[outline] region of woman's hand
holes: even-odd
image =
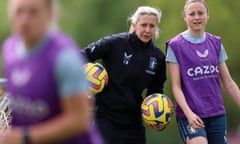
[[[23,136],[22,132],[20,128],[10,128],[3,132],[0,132],[0,144],[24,144],[23,140]]]
[[[205,127],[204,123],[201,118],[197,115],[195,113],[191,112],[191,113],[187,115],[187,118],[190,126],[193,130],[197,130],[201,129]]]

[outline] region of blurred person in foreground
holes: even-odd
[[[221,91],[220,82],[221,82],[226,92],[237,104],[240,108],[240,92],[238,87],[231,77],[227,66],[225,62],[228,58],[220,37],[206,32],[205,29],[209,16],[208,6],[204,0],[187,0],[184,9],[184,19],[187,25],[187,30],[179,34],[167,42],[167,57],[173,93],[177,103],[176,113],[179,130],[183,141],[188,144],[227,144],[227,130],[226,113]]]
[[[97,107],[96,114],[96,120],[98,127],[102,134],[107,144],[146,144],[145,129],[142,121],[141,112],[141,104],[143,100],[142,94],[145,89],[147,89],[146,96],[155,93],[163,93],[163,89],[166,78],[165,57],[162,51],[154,44],[153,39],[158,36],[158,26],[161,16],[161,11],[155,8],[147,6],[140,6],[129,19],[131,23],[130,32],[116,34],[105,37],[89,45],[84,51],[85,55],[90,61],[101,60],[103,63],[109,75],[109,82],[102,92],[96,95],[96,103]]]
[[[72,41],[70,37],[58,30],[53,28],[54,21],[56,20],[56,0],[9,0],[9,11],[10,21],[12,28],[12,34],[5,42],[3,46],[3,55],[4,75],[8,80],[6,84],[6,90],[9,94],[10,106],[12,116],[11,127],[4,132],[0,134],[0,144],[45,144],[49,143],[64,144],[101,144],[101,140],[96,129],[90,124],[92,117],[90,111],[91,109],[88,102],[87,93],[87,89],[88,85],[83,70],[82,58],[79,54],[79,47]]]

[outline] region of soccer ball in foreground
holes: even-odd
[[[145,98],[143,102],[142,101],[141,109],[143,121],[144,121],[146,125],[154,129],[159,130],[163,130],[170,122],[173,115],[173,105],[170,98],[167,96],[163,94],[161,94],[155,93],[157,94],[153,94]]]
[[[88,63],[84,65],[84,70],[86,74],[88,82],[89,80],[90,85],[89,89],[93,94],[97,94],[97,93],[101,92],[108,83],[108,74],[105,68],[99,63],[89,63],[91,62]]]

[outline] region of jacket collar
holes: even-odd
[[[139,48],[148,48],[152,46],[153,44],[152,45],[152,40],[148,41],[150,42],[145,43],[140,40],[137,36],[135,32],[131,33],[130,34],[130,40],[133,45]]]

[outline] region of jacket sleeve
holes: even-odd
[[[147,92],[147,96],[154,93],[159,93],[163,94],[164,92],[164,84],[166,80],[166,67],[165,56],[163,55],[159,61],[158,63],[159,63],[158,67],[157,68],[157,75],[156,73],[155,77],[152,82],[148,88]]]
[[[112,45],[112,40],[111,36],[107,36],[109,37],[105,37],[97,41],[90,44],[85,48],[81,51],[82,55],[86,57],[85,58],[89,61],[94,61],[100,59],[107,59],[110,54],[110,52]]]

